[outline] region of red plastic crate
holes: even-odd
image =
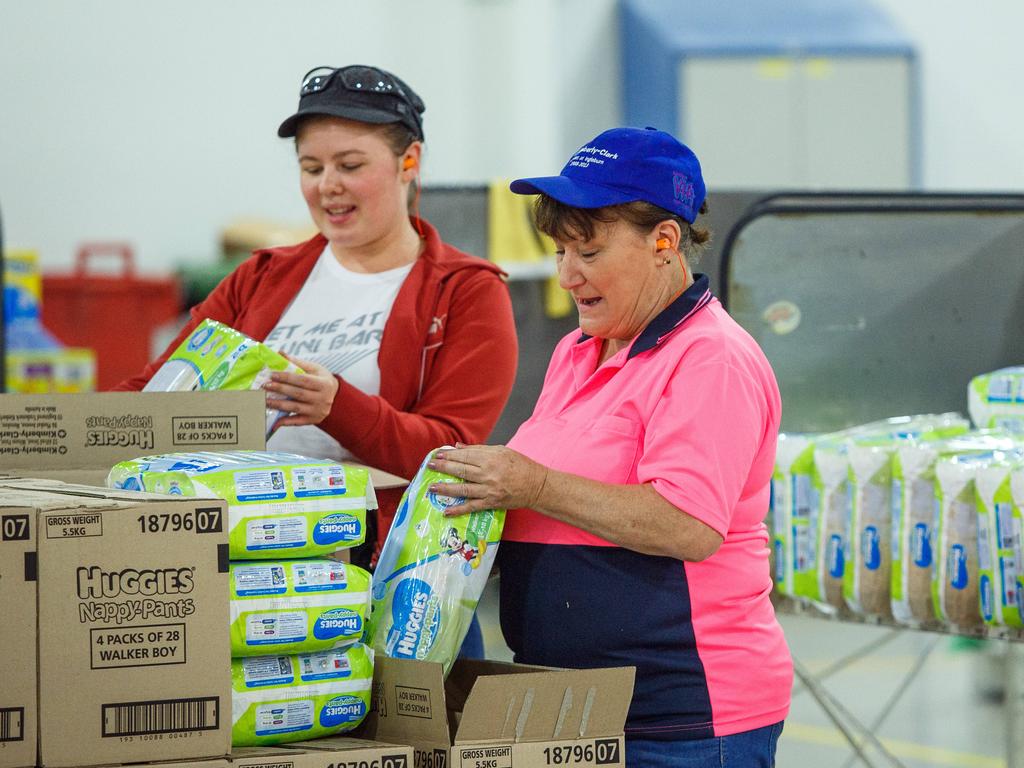
[[[176,319],[182,311],[180,283],[175,277],[158,278],[138,276],[135,271],[134,256],[131,246],[124,243],[85,243],[78,248],[75,269],[69,274],[42,274],[42,319],[44,326],[68,346],[93,348],[97,358],[97,389],[106,390],[138,372],[151,360],[152,335],[157,328]],[[98,258],[112,256],[120,258],[120,274],[93,272],[93,264]]]

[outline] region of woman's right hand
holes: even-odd
[[[275,427],[313,425],[323,422],[330,412],[340,384],[337,377],[320,364],[280,353],[287,359],[302,369],[303,373],[283,371],[274,371],[264,388],[268,393],[268,406],[288,414],[277,421]]]
[[[548,468],[507,447],[482,445],[467,446],[457,443],[455,447],[437,450],[427,466],[463,480],[462,484],[436,483],[431,486],[431,491],[449,496],[465,498],[465,502],[446,508],[445,515],[456,516],[485,509],[504,508],[537,507],[547,479]]]

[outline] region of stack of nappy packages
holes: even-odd
[[[464,640],[496,555],[505,517],[504,509],[485,510],[455,517],[446,517],[444,511],[463,499],[434,493],[429,490],[432,483],[463,481],[427,467],[435,452],[431,451],[425,458],[402,498],[374,571],[372,590],[372,612],[365,640],[379,653],[390,657],[441,663],[445,676],[449,672]]]
[[[165,454],[121,462],[112,469],[107,480],[109,487],[190,496],[224,498],[228,503],[233,731],[234,746],[264,746],[344,733],[357,727],[368,711],[373,671],[373,651],[361,642],[370,608],[370,576],[364,569],[330,558],[338,551],[364,542],[367,511],[377,507],[368,469],[284,453],[239,451]]]
[[[889,617],[890,536],[890,452],[904,440],[926,441],[968,430],[968,423],[954,413],[891,418],[826,434],[780,435],[773,484],[771,516],[776,580],[779,592],[803,599],[828,614],[847,608],[858,613]]]
[[[911,443],[924,445],[966,433],[970,427],[969,422],[956,414],[931,414],[901,418],[868,426],[853,435],[848,452],[849,470],[850,554],[844,572],[843,596],[848,606],[856,613],[883,619],[892,619],[891,598],[892,566],[899,544],[899,521],[895,521],[893,499],[894,489],[892,467],[894,454],[900,445]]]
[[[932,596],[937,618],[959,630],[971,630],[983,624],[1020,627],[1019,617],[1021,578],[1018,567],[1021,551],[1019,498],[1015,517],[1010,478],[1024,458],[1024,445],[1017,441],[1013,444],[961,452],[939,458],[935,464],[936,485],[938,558],[932,581]],[[994,564],[1002,570],[997,576]]]
[[[224,324],[205,318],[156,371],[142,391],[162,392],[179,391],[240,390],[261,389],[273,371],[303,372],[299,368],[269,347]],[[277,409],[267,408],[266,435],[270,435],[274,426],[283,413]]]
[[[769,523],[777,591],[827,613],[842,612],[911,626],[973,632],[985,625],[1024,629],[1024,553],[1022,549],[1022,509],[1024,505],[1024,435],[1003,429],[978,428],[954,413],[890,418],[826,434],[782,434],[778,446]]]
[[[982,459],[1011,454],[1017,444],[1012,436],[993,430],[975,430],[959,436],[930,442],[906,442],[897,447],[893,455],[893,559],[891,584],[893,617],[899,623],[911,626],[923,626],[948,619],[934,599],[940,555],[956,557],[962,549],[951,549],[958,543],[949,539],[952,527],[946,526],[941,537],[939,526],[949,519],[951,512],[948,502],[944,514],[942,500],[949,501],[949,495],[939,496],[942,491],[936,469],[940,461],[969,466],[968,458]],[[950,583],[950,588],[963,592],[966,588],[962,579]],[[943,470],[943,479],[947,478],[949,471]]]

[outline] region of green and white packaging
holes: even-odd
[[[814,538],[811,532],[811,512],[816,507],[812,499],[813,489],[811,479],[815,434],[781,433],[778,438],[775,464],[771,484],[770,523],[775,586],[780,593],[796,595],[797,584],[814,578],[811,569],[813,557]]]
[[[1012,523],[1015,538],[1013,548],[1017,564],[1016,595],[1017,610],[1016,617],[1020,627],[1024,622],[1024,468],[1018,467],[1011,472],[1010,481],[1010,490],[1013,507],[1013,519]],[[1012,612],[1009,616],[1013,618]]]
[[[809,523],[810,537],[815,543],[807,568],[814,578],[795,578],[796,593],[812,601],[829,612],[844,606],[842,591],[849,541],[849,491],[847,443],[841,434],[821,436],[815,443],[811,474],[811,510]]]
[[[1024,366],[1014,366],[1001,369],[974,377],[970,382],[968,388],[968,411],[975,426],[980,429],[994,428],[1013,433],[1024,433]]]
[[[991,465],[980,468],[976,476],[976,492],[978,520],[979,574],[982,620],[989,625],[998,625],[1020,628],[1024,625],[1024,607],[1019,586],[1021,562],[1021,510],[1014,497],[1011,481],[1014,474],[1024,478],[1024,464],[1012,462],[995,462]]]
[[[970,424],[958,414],[946,413],[900,417],[870,424],[855,430],[849,447],[850,487],[850,549],[844,581],[844,597],[850,609],[860,614],[884,618],[892,617],[892,562],[898,531],[893,522],[894,506],[892,458],[899,446],[909,442],[928,443],[966,433]]]
[[[979,520],[976,495],[976,475],[980,468],[1020,457],[1016,452],[983,451],[940,458],[935,465],[937,521],[936,525],[937,557],[932,586],[936,618],[958,629],[968,629],[982,624],[979,576]]]
[[[234,390],[259,390],[269,379],[272,371],[303,372],[299,368],[269,347],[217,321],[204,319],[156,371],[143,390],[160,392],[179,391]],[[279,410],[268,408],[266,429],[269,436],[275,423],[283,414]]]
[[[369,709],[373,672],[373,651],[360,643],[347,648],[308,654],[284,655],[238,658],[232,660],[232,745],[236,747],[272,745],[340,734],[354,729],[362,722]]]
[[[851,539],[850,556],[844,580],[844,597],[850,609],[859,614],[888,618],[891,613],[890,585],[891,577],[891,456],[896,443],[885,445],[852,445],[849,449],[849,458]]]
[[[366,511],[377,508],[376,498],[368,469],[281,452],[236,451],[175,453],[144,457],[119,463],[111,469],[106,483],[109,487],[171,494],[225,499],[228,503],[229,550],[231,559],[271,559],[324,556],[341,549],[356,546],[365,540]]]
[[[932,584],[939,554],[936,534],[937,514],[935,465],[939,458],[968,453],[985,453],[998,450],[1012,450],[1016,442],[1003,433],[987,430],[968,433],[944,440],[927,442],[902,441],[893,454],[892,520],[893,540],[891,583],[891,596],[893,616],[896,621],[912,626],[918,626],[936,621]]]
[[[303,559],[277,562],[254,561],[230,563],[230,582],[231,656],[235,657],[322,651],[347,646],[361,639],[370,607],[370,574],[357,566],[328,559]]]
[[[429,485],[439,482],[462,482],[453,477],[427,468],[433,450],[424,460],[401,500],[374,572],[372,590],[372,612],[366,640],[379,653],[392,657],[442,663],[446,675],[458,654],[494,561],[505,517],[504,509],[485,510],[457,517],[444,517],[444,510],[461,499],[430,493]]]

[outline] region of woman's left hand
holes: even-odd
[[[323,366],[313,362],[293,357],[282,352],[282,356],[302,369],[305,373],[296,373],[284,371],[274,371],[264,388],[268,393],[268,406],[289,414],[277,421],[276,427],[317,424],[323,421],[330,412],[339,386],[337,378]]]
[[[433,483],[430,487],[431,492],[452,497],[463,497],[465,501],[447,508],[444,513],[449,517],[487,509],[501,508],[536,507],[546,483],[548,468],[507,447],[481,445],[467,446],[457,443],[455,449],[442,449],[436,452],[427,467],[455,476],[464,482],[458,483]]]

